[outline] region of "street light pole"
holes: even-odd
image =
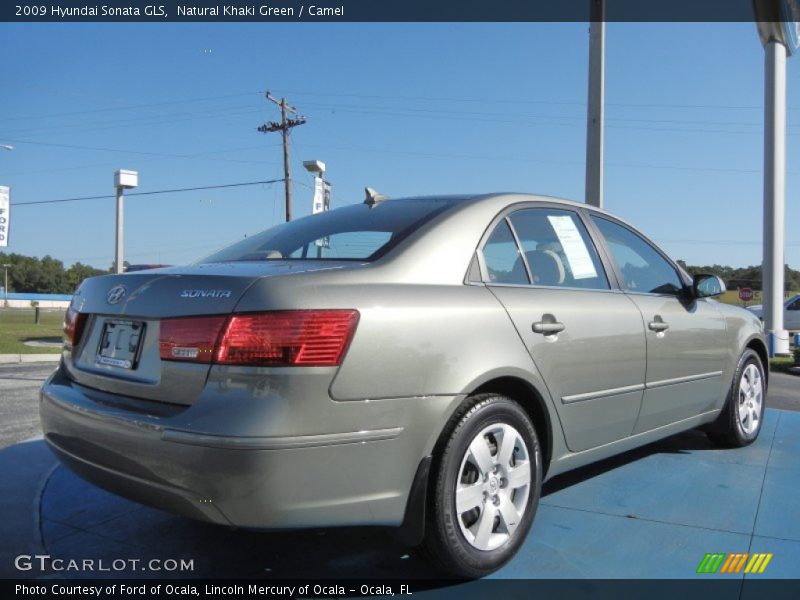
[[[127,170],[116,170],[114,180],[116,191],[116,224],[115,247],[115,270],[118,275],[124,272],[124,199],[123,190],[138,187],[138,172]]]
[[[116,223],[115,246],[115,261],[116,273],[123,273],[124,233],[124,202],[123,187],[117,185],[116,190]]]

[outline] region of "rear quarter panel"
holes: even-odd
[[[379,283],[367,283],[371,280],[382,280],[377,266],[373,275],[369,275],[370,267],[356,273],[322,274],[265,280],[253,285],[236,310],[278,310],[292,308],[356,308],[360,315],[357,330],[341,366],[331,382],[329,392],[332,399],[342,403],[395,398],[453,397],[454,401],[439,414],[434,436],[425,446],[430,449],[449,418],[466,395],[495,377],[516,377],[525,381],[537,391],[545,403],[556,435],[561,436],[561,428],[546,386],[503,307],[490,291],[482,285],[442,285]]]

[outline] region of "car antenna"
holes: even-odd
[[[389,199],[389,197],[382,194],[373,188],[369,187],[365,187],[366,197],[364,203],[371,207],[379,203]]]

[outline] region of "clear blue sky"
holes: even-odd
[[[314,24],[0,24],[0,143],[14,144],[14,152],[0,151],[0,184],[12,186],[12,252],[108,267],[113,260],[114,203],[112,199],[13,208],[15,203],[111,193],[115,168],[138,169],[142,191],[275,179],[282,176],[279,134],[258,134],[255,127],[278,116],[276,107],[264,100],[263,90],[286,96],[309,120],[291,134],[296,215],[310,212],[311,176],[302,169],[302,159],[325,160],[336,206],[361,201],[365,184],[391,196],[463,192],[526,191],[582,200],[584,188],[585,128],[588,26],[584,24]],[[612,24],[607,24],[606,208],[638,225],[674,256],[695,264],[720,263],[741,266],[761,263],[763,136],[763,53],[753,24]],[[129,198],[126,204],[126,258],[132,262],[182,263],[283,220],[283,188],[281,184]],[[787,262],[800,269],[800,55],[788,59]]]

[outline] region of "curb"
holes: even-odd
[[[26,363],[41,362],[58,362],[61,358],[61,353],[56,354],[0,354],[0,364]]]

